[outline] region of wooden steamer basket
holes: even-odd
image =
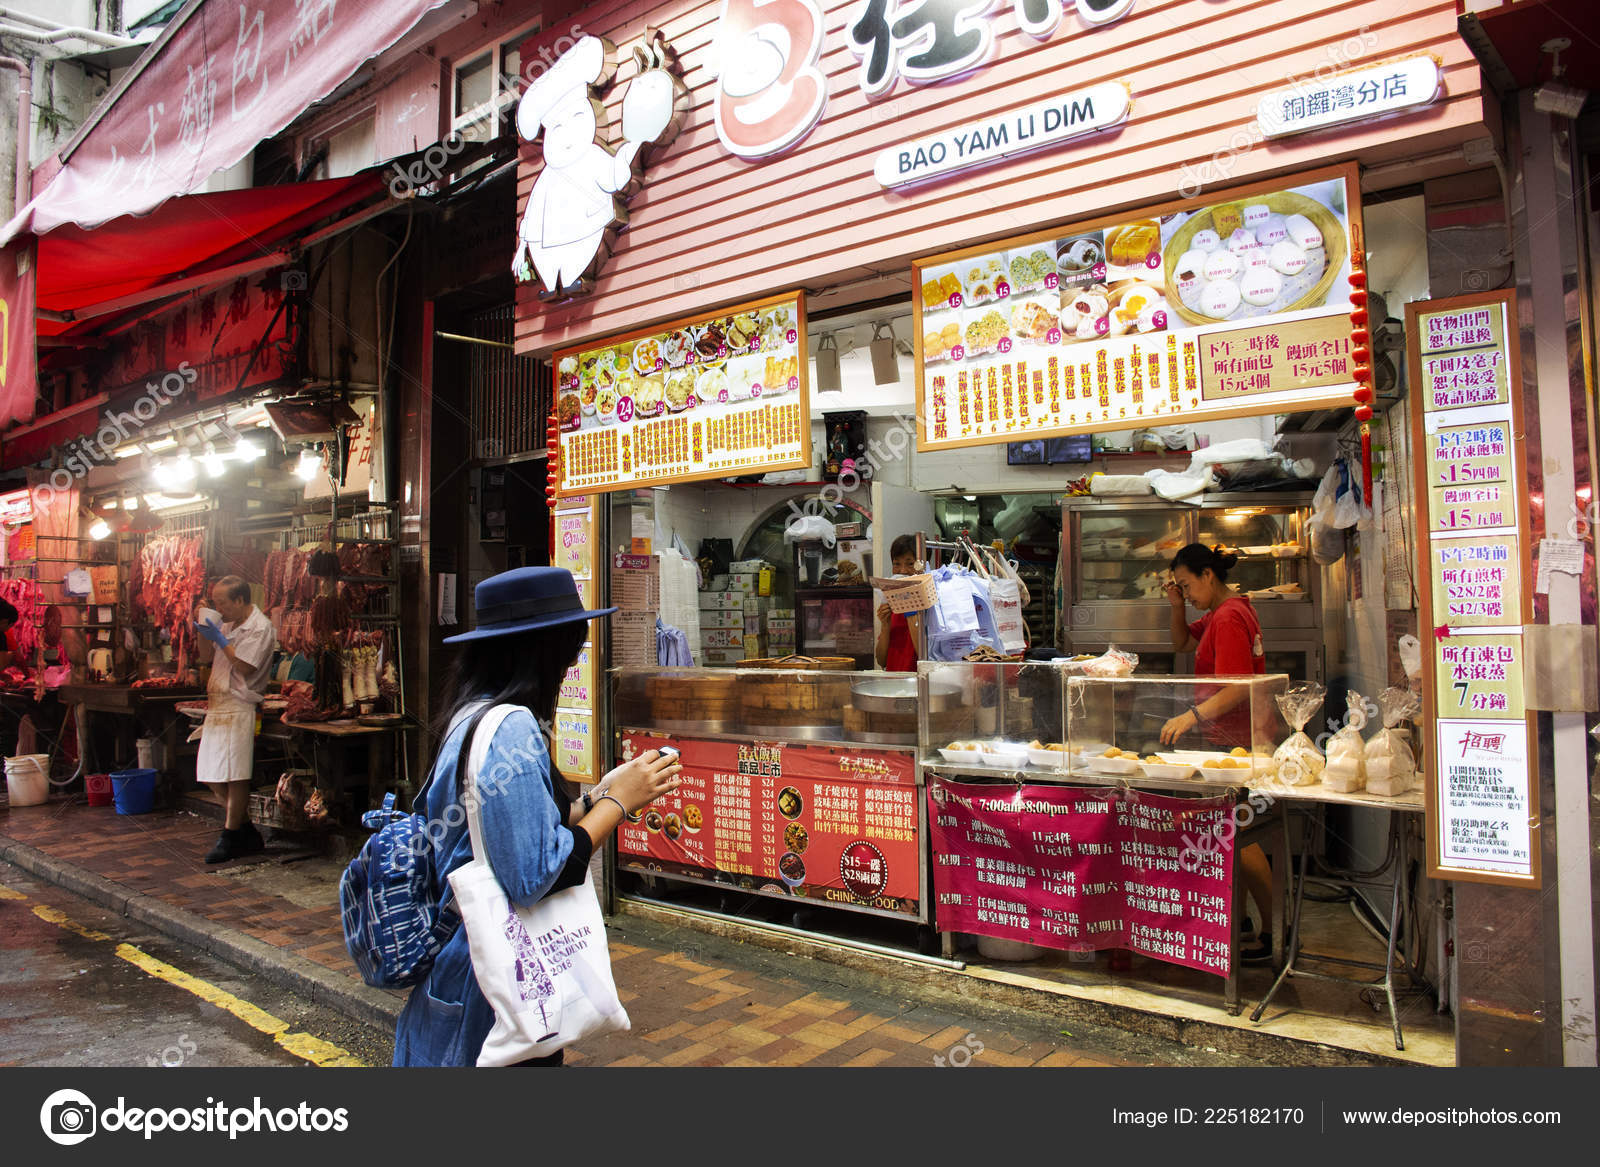
[[[736,726],[741,714],[738,674],[686,669],[659,673],[648,677],[644,684],[645,704],[652,723],[662,728],[695,729],[719,732]]]
[[[837,738],[841,730],[840,714],[849,700],[853,659],[846,657],[790,657],[746,661],[745,667],[771,673],[749,672],[740,675],[738,690],[739,712],[745,731],[806,738]]]

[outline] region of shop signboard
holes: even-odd
[[[608,767],[602,765],[599,723],[601,700],[599,680],[604,675],[596,669],[597,646],[592,639],[585,643],[559,689],[553,737],[556,765],[567,780],[588,784],[597,781]],[[586,609],[597,607],[597,558],[601,553],[595,522],[599,499],[594,496],[575,496],[559,500],[554,517],[550,564],[571,570],[576,580],[580,597]]]
[[[1222,976],[1230,974],[1234,805],[1232,797],[1172,798],[1130,789],[976,785],[933,779],[928,788],[928,813],[934,854],[933,887],[937,928],[1074,951],[1126,948],[1157,959]]]
[[[566,495],[809,467],[811,460],[805,302],[802,292],[748,303],[720,313],[556,353],[559,494]]]
[[[1433,102],[1443,89],[1442,61],[1428,53],[1380,63],[1369,67],[1341,70],[1263,96],[1258,105],[1257,121],[1265,137],[1278,138],[1413,110]]]
[[[642,730],[624,730],[620,739],[625,760],[667,743],[680,750],[683,769],[680,790],[655,802],[638,824],[624,823],[617,831],[617,861],[623,868],[739,887],[754,893],[814,900],[873,914],[922,919],[921,838],[914,759],[909,751],[877,750],[848,746],[668,737]]]
[[[1328,408],[1348,404],[1356,386],[1350,340],[1350,256],[1363,246],[1356,169],[1343,166],[1152,208],[1131,217],[1076,223],[1051,232],[919,260],[913,266],[920,449],[944,449],[1040,437]]]
[[[1516,391],[1517,339],[1510,314],[1514,292],[1492,292],[1406,305],[1406,323],[1412,386],[1416,497],[1426,502],[1427,527],[1416,551],[1427,586],[1420,588],[1420,622],[1431,648],[1424,655],[1424,699],[1435,748],[1425,753],[1428,868],[1431,877],[1539,887],[1539,811],[1528,748],[1533,735],[1524,693],[1525,626],[1530,620],[1526,479],[1519,396]]]

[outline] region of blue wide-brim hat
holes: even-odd
[[[451,644],[514,634],[584,621],[613,614],[617,607],[594,610],[584,610],[573,574],[565,568],[538,566],[514,569],[486,578],[475,587],[474,600],[477,626],[474,630],[445,638],[444,643]]]

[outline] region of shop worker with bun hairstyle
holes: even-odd
[[[1259,620],[1251,602],[1227,583],[1228,574],[1238,561],[1237,555],[1193,542],[1176,553],[1171,565],[1172,580],[1164,585],[1171,608],[1170,634],[1174,651],[1195,653],[1195,675],[1225,677],[1265,673],[1265,659]],[[1251,711],[1248,685],[1196,687],[1196,703],[1166,722],[1159,737],[1166,746],[1200,734],[1191,748],[1213,749],[1225,754],[1235,748],[1252,749]],[[1262,927],[1254,942],[1240,953],[1243,963],[1260,964],[1270,960],[1269,936],[1272,918],[1271,872],[1264,851],[1256,844],[1240,851],[1244,883],[1262,916]],[[1185,602],[1204,613],[1197,622],[1187,622]]]
[[[679,786],[676,757],[649,750],[607,773],[590,793],[580,795],[561,775],[551,756],[551,726],[560,685],[589,636],[589,622],[618,609],[585,610],[569,570],[542,566],[516,569],[484,579],[475,589],[476,628],[444,641],[462,646],[448,685],[441,748],[413,809],[425,816],[441,908],[450,902],[449,875],[472,858],[472,844],[458,785],[458,759],[484,714],[501,703],[520,706],[495,729],[481,771],[494,779],[479,802],[484,846],[495,876],[512,904],[527,907],[553,892],[582,884],[592,857],[621,822]],[[475,979],[466,929],[458,926],[436,958],[427,977],[413,989],[397,1024],[394,1066],[473,1066],[495,1022],[494,1012]],[[559,1065],[561,1051],[517,1065]]]

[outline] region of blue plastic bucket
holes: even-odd
[[[131,815],[149,813],[153,808],[156,784],[157,771],[153,769],[135,769],[111,773],[111,779],[115,806],[118,814]]]

